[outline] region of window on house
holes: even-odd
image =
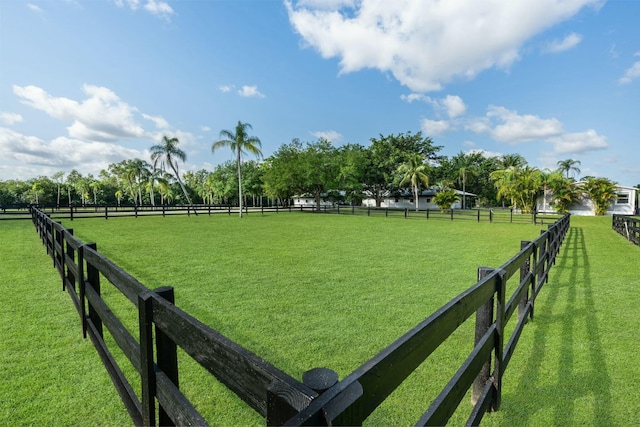
[[[432,199],[431,197],[427,197],[426,200],[427,203],[431,203]]]
[[[410,200],[410,203],[414,203],[414,199],[412,197]]]
[[[398,203],[399,201],[399,199],[397,198],[395,198],[395,202]]]
[[[617,195],[618,197],[616,203],[616,204],[620,205],[625,204],[629,204],[629,193],[618,193]]]

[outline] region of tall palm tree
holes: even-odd
[[[221,140],[217,141],[212,144],[212,152],[222,147],[229,147],[232,151],[236,153],[236,159],[238,179],[239,211],[239,217],[242,218],[242,191],[241,168],[242,154],[252,153],[257,157],[262,157],[261,147],[261,143],[258,137],[248,135],[247,130],[252,128],[251,124],[238,121],[234,132],[227,130],[222,130],[220,133]]]
[[[566,173],[566,178],[569,178],[569,174],[572,170],[573,171],[577,174],[578,174],[582,171],[576,166],[581,164],[581,162],[577,160],[569,159],[565,159],[567,160],[561,160],[557,162],[558,167],[561,172]]]
[[[459,183],[461,183],[463,188],[462,189],[463,192],[462,197],[462,209],[466,209],[466,187],[467,179],[471,174],[471,176],[475,175],[476,171],[475,167],[471,166],[463,166],[458,170],[459,178]]]
[[[153,162],[153,166],[154,170],[160,163],[160,169],[164,172],[168,166],[173,172],[186,198],[189,205],[193,204],[180,177],[178,170],[178,160],[186,161],[186,153],[178,147],[179,141],[177,137],[169,138],[168,136],[164,135],[160,144],[154,145],[150,148],[151,152],[151,159]]]
[[[423,162],[424,158],[421,154],[416,154],[410,158],[407,162],[399,166],[397,170],[400,173],[404,175],[399,185],[402,187],[410,183],[414,194],[416,211],[419,209],[418,196],[419,187],[421,183],[424,184],[425,188],[429,186],[429,179],[427,173],[428,165]]]

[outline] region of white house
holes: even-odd
[[[388,195],[384,196],[380,207],[385,208],[403,208],[415,209],[415,199],[412,191],[404,189],[395,195]],[[433,198],[440,190],[431,188],[419,191],[418,198],[418,209],[441,209],[433,202]],[[451,209],[460,209],[462,205],[462,199],[464,195],[467,208],[474,204],[473,199],[478,195],[471,193],[465,192],[458,190],[454,190],[459,197],[459,201],[451,205]],[[363,200],[362,205],[366,207],[376,207],[376,202],[375,198],[367,198]]]
[[[637,214],[640,206],[640,202],[638,199],[638,189],[634,187],[620,186],[616,187],[617,200],[613,201],[607,211],[607,215],[619,214],[624,215],[632,215]],[[569,213],[573,215],[583,216],[594,215],[594,205],[592,200],[586,196],[582,196],[578,202],[570,207]],[[543,196],[539,197],[537,203],[537,211],[540,213],[551,213],[556,212],[551,204],[552,193],[548,192],[545,197]],[[578,181],[577,185],[582,184]]]

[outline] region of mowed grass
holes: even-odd
[[[640,313],[638,306],[640,291],[640,247],[635,246],[611,229],[611,218],[572,217],[570,229],[551,274],[536,303],[534,321],[528,324],[503,379],[503,399],[500,411],[486,416],[483,424],[507,426],[519,425],[610,426],[640,426]]]
[[[42,245],[31,221],[0,221],[0,365],[2,369],[0,384],[0,424],[8,426],[132,425],[131,421],[90,341],[83,339],[79,318],[68,295],[61,291],[61,281]]]
[[[475,281],[477,266],[498,267],[518,251],[520,241],[536,238],[541,227],[527,224],[496,224],[282,213],[244,217],[211,216],[65,221],[82,241],[98,241],[98,249],[150,288],[166,285],[175,287],[176,305],[299,380],[306,370],[320,366],[332,368],[344,377]],[[637,355],[638,344],[636,300],[640,251],[610,229],[610,218],[572,218],[572,227],[550,279],[539,297],[535,320],[527,326],[504,379],[503,405],[498,413],[485,416],[484,425],[637,425],[639,412]],[[9,312],[2,333],[16,343],[1,356],[11,361],[10,373],[30,370],[36,362],[18,355],[59,344],[56,338],[33,339],[55,324],[81,345],[67,374],[49,383],[62,384],[48,403],[50,414],[32,414],[40,409],[23,396],[42,386],[35,378],[26,383],[17,378],[5,389],[21,388],[26,392],[12,399],[5,416],[8,425],[129,424],[128,418],[89,341],[81,341],[78,317],[30,223],[21,222],[9,236],[22,236],[28,243],[8,248],[30,260],[8,265],[17,270],[6,282],[14,283],[14,296],[32,293],[35,282],[42,282],[39,308],[24,315],[34,322],[28,329],[17,313]],[[365,422],[369,425],[413,425],[472,348],[473,324],[470,320],[459,330]],[[265,421],[181,353],[181,387],[210,423],[220,425],[263,425]],[[78,388],[93,387],[86,376],[102,385],[96,395],[102,411],[90,411],[95,418],[77,417],[68,408]],[[136,336],[137,314],[110,286],[103,285],[103,293]],[[463,424],[471,408],[464,401],[450,424]],[[66,357],[49,360],[50,371],[57,372]],[[52,313],[63,312],[69,321],[61,321]],[[135,387],[139,380],[124,366]],[[93,393],[80,392],[85,399],[93,399]],[[86,364],[90,369],[77,369],[78,363]],[[61,352],[73,344],[61,343]],[[69,418],[52,418],[57,412]],[[4,306],[12,297],[3,295]]]
[[[98,241],[98,249],[149,287],[174,286],[177,305],[200,320],[299,380],[305,371],[319,366],[332,368],[343,378],[462,291],[475,283],[479,265],[499,266],[519,250],[520,240],[535,238],[540,228],[529,224],[498,224],[303,214],[287,214],[251,215],[241,220],[223,215],[213,216],[94,220],[77,220],[70,224],[81,241]],[[405,425],[416,421],[425,409],[428,396],[434,398],[472,347],[473,331],[471,321],[425,364],[425,368],[368,419],[370,423]],[[185,369],[185,376],[194,371],[193,379],[180,382],[210,422],[218,424],[260,424],[265,422],[250,410],[246,410],[198,369]],[[135,330],[136,313],[122,311],[122,317],[129,317],[131,328]],[[188,359],[183,357],[180,363],[189,365]]]

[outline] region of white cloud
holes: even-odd
[[[12,125],[23,121],[23,119],[21,115],[16,113],[0,112],[0,122],[7,125]]]
[[[165,19],[169,20],[171,16],[174,12],[170,5],[164,1],[148,0],[146,4],[145,4],[143,8],[152,14]]]
[[[146,114],[142,114],[142,116],[146,119],[151,121],[155,123],[157,129],[168,129],[170,126],[168,122],[163,118],[159,116],[151,116]]]
[[[411,103],[415,101],[422,101],[429,102],[431,98],[427,96],[422,94],[414,93],[412,93],[408,95],[401,95],[401,100],[402,100],[406,102]]]
[[[640,77],[640,61],[636,61],[631,67],[626,70],[624,76],[617,81],[621,84],[626,84],[630,83],[637,78]]]
[[[402,84],[417,92],[440,90],[444,84],[455,79],[470,79],[488,68],[507,68],[520,57],[520,49],[526,41],[552,26],[569,18],[587,6],[599,7],[603,0],[504,0],[480,1],[398,0],[394,1],[368,0],[353,1],[309,0],[294,3],[290,0],[285,0],[290,22],[307,45],[317,49],[323,58],[340,58],[340,73],[354,72],[366,68],[375,68],[383,72],[389,72]],[[352,7],[342,9],[328,8],[329,4]]]
[[[430,136],[438,136],[449,130],[451,126],[449,122],[444,120],[437,120],[423,119],[421,122],[421,128],[424,133]]]
[[[520,115],[515,111],[509,110],[503,107],[494,106],[490,106],[486,115],[486,120],[478,121],[470,125],[470,129],[479,133],[486,132],[490,133],[491,137],[498,141],[513,144],[536,140],[542,140],[553,137],[562,135],[563,131],[561,123],[556,118],[548,119],[543,119],[534,115]]]
[[[218,88],[221,92],[226,93],[230,92],[235,87],[232,85],[220,85]]]
[[[205,125],[201,126],[200,127],[201,131],[206,132],[212,131],[210,130],[212,129],[208,126],[203,126]]]
[[[164,1],[152,0],[147,0],[142,7],[145,10],[156,16],[164,19],[169,20],[174,11],[168,3]],[[120,7],[128,6],[131,10],[135,11],[139,9],[141,4],[141,0],[115,0],[115,4]]]
[[[44,13],[44,10],[40,7],[34,4],[30,3],[28,3],[27,6],[30,10],[36,13],[40,14]]]
[[[266,96],[260,92],[257,88],[257,86],[242,86],[242,87],[238,92],[239,95],[245,97],[254,97],[263,98]]]
[[[562,40],[555,40],[551,42],[543,49],[544,53],[557,53],[565,51],[570,49],[578,45],[582,40],[582,36],[576,33],[571,33]]]
[[[96,141],[113,141],[121,138],[132,137],[143,137],[147,135],[140,124],[136,122],[134,115],[137,109],[120,100],[118,96],[108,88],[89,85],[83,85],[83,91],[87,98],[80,102],[62,97],[54,97],[41,88],[34,86],[28,86],[22,87],[14,85],[13,90],[23,103],[46,113],[54,118],[73,123],[67,128],[70,137],[78,139]]]
[[[447,114],[450,118],[454,118],[464,114],[466,111],[466,106],[462,99],[458,96],[449,95],[440,101],[441,105],[446,109]]]
[[[65,137],[56,138],[49,142],[33,136],[27,136],[6,128],[0,128],[0,150],[7,161],[13,161],[20,165],[23,176],[18,176],[18,173],[7,170],[6,172],[12,174],[17,178],[29,178],[39,175],[50,175],[59,170],[66,170],[75,169],[82,173],[91,173],[95,174],[102,169],[107,168],[109,164],[132,158],[148,158],[149,153],[145,151],[135,150],[114,144],[102,142],[87,142]]]
[[[332,130],[328,131],[322,131],[312,132],[311,134],[316,137],[320,139],[325,139],[332,142],[338,142],[342,140],[343,139],[343,135],[336,131]]]
[[[547,141],[553,145],[555,153],[560,154],[574,154],[597,150],[605,149],[609,147],[606,137],[598,134],[595,130],[590,129],[580,133],[568,133],[557,137],[551,138]]]
[[[555,118],[545,119],[530,114],[520,115],[515,111],[496,106],[490,106],[485,117],[470,122],[467,129],[477,133],[488,133],[492,139],[509,144],[517,144],[529,142],[545,142],[553,146],[555,154],[574,154],[603,149],[610,147],[605,136],[600,135],[594,130],[590,129],[584,132],[572,133],[565,132],[561,122]]]

